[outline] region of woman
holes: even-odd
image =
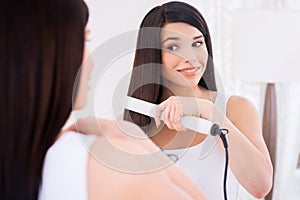
[[[83,3],[81,0],[53,1],[34,1],[30,3],[17,0],[6,0],[1,2],[0,11],[1,30],[0,39],[1,50],[0,67],[1,81],[0,88],[1,98],[0,102],[1,108],[0,124],[1,130],[0,173],[0,199],[37,199],[38,195],[45,154],[56,138],[67,118],[72,108],[70,101],[72,94],[72,89],[76,74],[81,64],[84,44],[84,28],[85,28]]]
[[[147,13],[140,26],[132,75],[128,95],[140,99],[160,105],[155,120],[143,115],[125,110],[124,119],[135,123],[141,127],[157,145],[169,154],[174,154],[178,156],[177,165],[199,186],[206,196],[212,199],[223,199],[222,192],[223,169],[224,157],[221,145],[213,146],[211,151],[203,158],[199,158],[200,150],[208,136],[183,129],[180,120],[183,115],[194,115],[212,121],[217,121],[230,132],[227,136],[230,157],[229,161],[230,173],[228,189],[229,200],[237,197],[239,184],[255,197],[262,198],[268,193],[271,187],[273,170],[269,154],[263,139],[259,118],[254,106],[245,98],[238,96],[231,96],[226,99],[226,115],[216,114],[217,109],[214,103],[220,98],[216,88],[211,40],[208,27],[204,19],[197,9],[185,3],[179,2],[170,2],[154,8]],[[160,126],[160,118],[164,110],[164,125]],[[186,150],[184,156],[179,154]],[[155,63],[159,67],[154,67]]]
[[[87,8],[82,0],[56,0],[34,1],[29,4],[19,0],[5,0],[0,6],[0,23],[2,27],[0,35],[0,49],[1,54],[0,65],[1,89],[0,144],[0,199],[123,199],[205,199],[193,183],[182,174],[174,165],[159,171],[143,174],[130,174],[118,171],[102,164],[96,157],[96,153],[102,152],[107,153],[107,149],[101,144],[105,144],[105,137],[96,138],[87,136],[92,143],[91,147],[93,152],[89,153],[81,143],[79,139],[79,133],[61,130],[72,109],[72,94],[74,98],[74,109],[80,109],[85,103],[87,83],[91,69],[89,65],[84,65],[81,71],[79,85],[75,84],[74,94],[72,93],[77,73],[82,62],[84,51],[85,28],[88,15]],[[152,151],[156,147],[148,141],[138,143],[134,142],[124,135],[113,122],[102,120],[101,125],[103,133],[115,144],[119,145],[127,150],[142,153]],[[142,131],[129,123],[123,123],[124,128],[128,131],[138,134]],[[154,156],[149,162],[156,162],[157,160]],[[149,183],[154,187],[148,187]]]

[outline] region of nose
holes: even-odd
[[[197,52],[198,51],[196,51],[192,48],[188,47],[183,49],[182,50],[180,53],[184,63],[191,63],[189,64],[194,65],[198,63]]]
[[[193,58],[191,59],[186,59],[185,62],[188,63],[188,62],[192,63],[196,63],[197,61],[197,59]]]
[[[199,63],[197,58],[195,54],[191,53],[193,54],[188,55],[188,57],[185,57],[185,61],[183,62],[188,63],[189,63],[194,66],[195,65],[197,65]]]

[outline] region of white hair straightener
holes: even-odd
[[[214,136],[219,135],[224,145],[226,158],[225,159],[225,166],[224,175],[223,186],[224,200],[227,200],[227,192],[226,185],[227,181],[228,161],[229,160],[228,145],[227,140],[224,133],[221,131],[225,131],[228,133],[228,129],[220,129],[219,125],[213,122],[200,118],[193,116],[182,116],[181,121],[182,125],[186,128],[197,132],[203,134],[212,135]],[[127,100],[125,106],[126,109],[151,117],[155,117],[156,105],[136,98],[131,97],[127,97]],[[164,119],[164,113],[162,113],[161,118],[162,122]]]
[[[216,135],[220,134],[221,129],[220,131],[219,125],[213,122],[200,118],[193,116],[183,116],[181,119],[182,126],[188,129],[204,134],[216,136]],[[127,100],[125,106],[126,109],[154,118],[156,109],[155,109],[157,105],[135,98],[131,97],[127,97]],[[161,116],[161,120],[164,121],[164,111]]]

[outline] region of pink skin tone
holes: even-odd
[[[201,32],[194,27],[184,23],[170,23],[165,25],[161,35],[162,41],[162,64],[165,66],[162,73],[164,80],[163,84],[168,84],[171,90],[176,92],[174,96],[166,91],[162,91],[163,99],[167,99],[159,105],[157,111],[155,119],[156,127],[161,124],[160,118],[163,111],[165,115],[164,126],[160,131],[151,138],[158,146],[163,147],[168,146],[173,141],[172,149],[188,147],[183,143],[182,136],[180,141],[174,143],[174,139],[178,131],[184,130],[181,124],[181,117],[184,115],[192,115],[212,121],[216,122],[230,131],[227,137],[230,157],[229,162],[230,168],[239,182],[249,193],[258,198],[262,198],[269,192],[272,185],[272,180],[273,168],[267,148],[263,138],[261,125],[258,113],[252,103],[245,98],[238,96],[231,96],[227,103],[226,114],[215,112],[218,110],[213,103],[216,93],[209,91],[197,85],[205,70],[208,57],[207,49]],[[206,136],[202,134],[195,134],[194,137],[193,145],[199,144]],[[196,105],[186,104],[186,100],[182,97],[188,97],[192,98],[196,101]],[[197,113],[193,115],[191,111],[197,109]],[[187,130],[186,136],[193,134]],[[215,119],[220,118],[221,120]]]
[[[73,106],[73,110],[78,110],[83,108],[86,104],[87,98],[87,94],[89,90],[89,86],[88,83],[91,77],[91,73],[94,65],[90,58],[88,58],[89,53],[85,45],[83,55],[83,63],[81,67],[81,72],[80,76],[78,92],[77,93],[76,100]],[[89,30],[86,30],[85,37],[87,41]]]
[[[165,83],[179,93],[184,93],[187,91],[193,91],[198,94],[199,89],[198,84],[205,70],[208,57],[208,53],[203,34],[196,28],[186,23],[179,22],[177,23],[172,23],[166,24],[163,28],[161,36],[162,46],[162,64],[167,68],[162,71]],[[171,97],[160,104],[160,108],[157,112],[157,116],[155,119],[156,125],[159,126],[161,122],[160,121],[161,112],[165,111],[165,119],[164,121],[168,128],[178,130],[185,130],[181,125],[180,119],[183,115],[180,104],[176,97]]]

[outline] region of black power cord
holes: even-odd
[[[222,141],[225,151],[225,166],[223,182],[223,190],[224,200],[227,200],[227,186],[226,188],[227,182],[228,162],[229,162],[228,144],[227,142],[226,135],[227,134],[229,133],[228,129],[220,129],[218,124],[213,124],[211,128],[211,130],[210,134],[214,136],[215,136],[219,135]],[[167,154],[168,157],[175,162],[179,159],[177,155],[175,154]],[[162,149],[161,149],[162,151],[164,150]],[[226,133],[223,133],[224,132]]]
[[[228,129],[220,129],[218,124],[213,124],[211,128],[211,135],[215,136],[218,135],[219,135],[223,143],[223,144],[225,151],[225,168],[224,172],[223,187],[224,200],[227,200],[227,186],[226,188],[227,180],[228,164],[229,158],[228,149],[228,145],[227,140],[225,135],[229,133]],[[222,132],[224,131],[225,133]]]

